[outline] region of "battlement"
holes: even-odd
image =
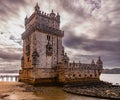
[[[37,13],[34,12],[28,19],[26,16],[25,20],[26,18],[25,23],[26,25],[34,18],[36,14],[41,17],[45,18],[49,20],[53,20],[59,23],[60,23],[60,16],[57,12],[57,14],[53,13],[53,11],[52,9],[52,13],[48,14],[47,13],[42,11],[38,11]],[[52,15],[53,14],[53,17]]]
[[[44,25],[50,27],[54,28],[59,29],[60,21],[60,17],[59,13],[55,14],[52,9],[52,12],[48,14],[45,12],[41,11],[38,5],[38,3],[35,7],[35,11],[33,13],[29,18],[26,16],[25,21],[25,25],[26,29],[29,28],[30,25],[36,22],[40,22],[39,23]]]
[[[93,64],[95,65],[91,64],[81,63],[76,63],[72,62],[74,63],[69,63],[68,66],[70,68],[74,68],[72,69],[77,68],[83,70],[89,70],[102,69],[98,67],[97,64]]]
[[[68,67],[71,68],[77,68],[85,70],[99,70],[103,69],[103,64],[100,57],[98,57],[98,59],[95,64],[94,60],[91,60],[93,61],[89,64],[78,62],[80,63],[75,63],[74,61],[68,64]]]
[[[54,35],[61,36],[63,37],[64,35],[64,31],[50,27],[47,26],[43,24],[37,23],[32,24],[31,27],[30,25],[28,29],[26,29],[26,30],[22,35],[22,39],[26,38],[28,36],[33,32],[37,30],[38,31],[44,32],[45,33],[49,33]]]

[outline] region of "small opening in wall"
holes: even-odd
[[[51,36],[47,35],[47,40],[50,41],[50,37]]]
[[[90,74],[90,77],[92,77],[92,74]]]
[[[81,74],[78,76],[81,77]]]
[[[27,60],[29,63],[29,56]]]
[[[95,78],[97,76],[95,73]]]
[[[73,74],[73,77],[75,77],[75,74]]]

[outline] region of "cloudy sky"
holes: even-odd
[[[38,2],[40,7],[40,10],[49,13],[53,9],[56,14],[58,11],[61,17],[61,29],[65,31],[65,35],[63,39],[63,44],[67,53],[71,60],[75,60],[77,63],[80,59],[80,61],[83,62],[91,63],[91,59],[95,59],[96,62],[98,56],[102,56],[101,57],[104,63],[104,67],[108,68],[119,67],[120,67],[120,4],[120,0],[0,0],[0,67],[3,68],[9,67],[12,68],[19,68],[20,66],[20,60],[22,53],[22,44],[21,35],[24,31],[24,18],[27,16],[25,15],[30,16],[34,10],[34,5],[35,7],[36,2]]]

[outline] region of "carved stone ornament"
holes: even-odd
[[[51,56],[53,53],[53,49],[52,45],[48,42],[48,44],[46,46],[46,54],[47,56]]]
[[[33,54],[32,55],[32,65],[37,65],[38,63],[38,59],[39,55],[37,51],[38,50],[34,50]]]

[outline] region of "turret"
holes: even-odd
[[[96,63],[99,68],[103,68],[103,63],[99,55],[97,62]]]
[[[26,15],[25,20],[25,27],[27,25],[27,21],[28,19]]]
[[[79,60],[79,68],[81,66],[81,62]]]
[[[94,59],[92,59],[91,65],[95,65]]]
[[[35,12],[38,12],[40,8],[38,4],[39,3],[36,3],[35,10]]]
[[[50,12],[50,17],[54,18],[55,17],[55,13],[53,12],[53,8],[51,14]]]
[[[91,69],[96,69],[96,65],[94,59],[92,59],[91,65]]]
[[[60,16],[58,12],[56,17],[58,22],[60,23]]]
[[[67,67],[69,62],[69,58],[65,52],[65,54],[63,58],[63,62],[65,65],[65,67]]]
[[[73,59],[73,68],[75,68],[75,61]]]

